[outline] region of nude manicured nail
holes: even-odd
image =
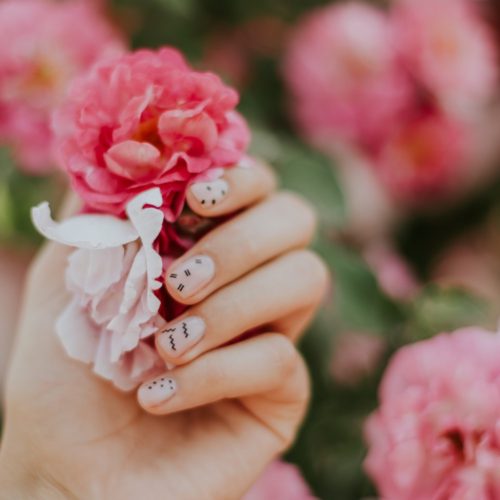
[[[157,406],[163,403],[172,397],[175,393],[177,388],[174,380],[168,377],[168,375],[163,375],[145,383],[139,388],[138,396],[139,400],[143,406],[148,407]]]
[[[196,293],[211,281],[215,273],[215,265],[212,259],[207,256],[195,256],[169,270],[167,277],[167,282],[169,286],[176,290],[182,297],[186,298]]]
[[[199,342],[205,333],[205,322],[201,318],[193,316],[185,318],[184,320],[173,325],[165,329],[158,337],[157,341],[162,350],[167,353],[172,357],[178,357]]]
[[[219,179],[211,182],[202,182],[193,184],[190,189],[194,196],[201,205],[208,207],[216,205],[222,201],[229,192],[229,185],[224,179]]]

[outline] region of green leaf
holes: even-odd
[[[196,5],[196,0],[152,0],[161,7],[176,15],[184,17],[188,17],[193,13],[193,9]]]
[[[401,323],[404,317],[402,308],[387,297],[381,290],[372,272],[360,256],[354,251],[340,246],[323,238],[315,244],[315,249],[324,259],[331,271],[333,277],[334,289],[333,301],[337,317],[344,329],[355,329],[387,335],[393,332]]]
[[[463,290],[455,288],[444,288],[433,284],[426,287],[413,305],[408,322],[405,329],[404,336],[407,341],[419,340],[431,337],[439,333],[452,331],[465,326],[476,326],[493,327],[492,311],[485,301]]]

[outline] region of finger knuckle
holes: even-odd
[[[299,355],[293,343],[286,337],[280,334],[276,334],[271,337],[271,342],[269,346],[269,351],[272,358],[272,363],[282,375],[290,373],[295,367],[298,361]]]
[[[293,219],[295,224],[311,238],[316,229],[317,221],[317,215],[310,203],[305,198],[298,194],[291,191],[281,191],[276,196],[278,203],[280,203],[289,218]]]
[[[298,275],[307,276],[308,279],[306,284],[311,292],[310,296],[315,300],[322,298],[331,285],[331,278],[329,270],[323,260],[314,252],[308,249],[296,251],[293,255],[294,267]]]
[[[283,191],[277,194],[277,199],[283,204],[288,216],[293,218],[297,227],[301,228],[310,239],[314,233],[317,225],[317,215],[311,204],[305,198],[298,194],[290,191]]]

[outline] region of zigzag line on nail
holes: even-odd
[[[173,350],[176,351],[176,348],[175,343],[173,338],[173,334],[171,334],[169,335],[170,343],[171,345]]]
[[[182,325],[183,331],[185,338],[189,338],[187,337],[189,336],[187,326],[185,322],[183,322]]]

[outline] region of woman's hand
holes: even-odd
[[[240,498],[270,460],[290,445],[305,411],[309,393],[306,368],[294,344],[320,303],[329,279],[321,260],[305,249],[312,237],[315,221],[310,207],[294,194],[274,193],[275,180],[266,166],[227,170],[223,182],[194,185],[187,200],[194,211],[208,218],[246,209],[204,237],[166,272],[166,285],[173,296],[191,307],[155,337],[158,349],[165,361],[176,367],[139,388],[137,395],[120,393],[65,355],[54,333],[54,321],[68,300],[63,277],[68,250],[49,244],[34,264],[28,283],[20,331],[7,386],[5,431],[0,456],[0,499],[37,498],[125,499],[219,500]],[[260,334],[241,338],[241,334],[258,327]]]

